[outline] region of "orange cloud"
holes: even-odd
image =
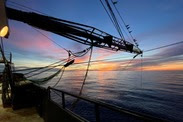
[[[143,70],[152,71],[158,70],[156,71],[164,70],[162,71],[168,70],[166,71],[175,70],[183,70],[183,63],[181,62],[173,62],[169,63],[165,63],[158,66],[149,66],[143,67]]]
[[[25,29],[20,28],[16,27],[15,27],[11,29],[11,33],[10,38],[8,41],[8,42],[11,46],[15,47],[21,51],[24,52],[29,52],[31,54],[35,54],[40,55],[51,58],[58,58],[59,56],[59,59],[64,56],[64,57],[68,55],[67,54],[64,50],[57,46],[51,41],[47,38],[33,30],[27,29],[25,26]],[[49,37],[50,37],[49,33],[45,32],[43,33]]]
[[[96,55],[95,59],[98,60],[100,60],[113,55],[115,52],[114,51],[110,51],[105,49],[106,50],[97,48],[94,52]]]

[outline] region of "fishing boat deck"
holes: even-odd
[[[38,122],[42,122],[44,121],[43,118],[40,117],[37,112],[35,107],[30,108],[26,108],[18,110],[14,110],[11,108],[4,108],[3,109],[2,100],[0,98],[0,116],[0,121],[5,122],[33,122],[31,121]],[[0,93],[0,97],[1,98],[1,96],[2,96]]]

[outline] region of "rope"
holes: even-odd
[[[55,73],[47,77],[39,79],[27,79],[30,81],[39,85],[47,83],[47,82],[56,76],[60,73],[62,69],[59,70]]]
[[[141,89],[142,87],[142,81],[143,79],[142,80],[143,76],[142,78],[143,68],[143,55],[141,55]]]
[[[73,52],[69,50],[68,53],[73,55],[75,57],[81,57],[88,53],[91,48],[91,47],[88,48],[82,51],[74,53]]]
[[[103,2],[101,1],[103,0],[100,0],[101,3],[107,14],[114,26],[116,29],[116,26],[110,15],[107,10]]]
[[[84,79],[81,89],[79,95],[83,94],[82,93],[83,88],[87,77],[90,65],[92,55],[93,49],[93,47],[91,47],[91,49],[88,63],[85,76]]]
[[[45,68],[45,66],[43,67],[35,67],[31,68],[19,69],[12,71],[14,72],[18,72],[30,70],[38,70],[44,68]],[[51,66],[50,65],[50,67],[51,67]]]
[[[49,68],[51,66],[53,66],[50,68],[52,69],[56,67],[51,65],[54,65],[57,64],[65,60],[67,59],[63,59],[63,60],[53,63],[44,67],[40,67],[40,68],[34,70],[24,74],[25,75],[27,75],[33,72],[35,72],[42,69]],[[61,65],[60,63],[59,66]],[[55,65],[57,66],[59,65]],[[63,63],[62,62],[62,64],[63,64]]]
[[[59,79],[52,87],[56,87],[57,85],[60,81],[64,73],[65,69],[65,67],[63,67],[62,70],[62,72]]]
[[[70,52],[72,51],[67,51],[68,53],[69,54],[67,59],[63,59],[59,61],[53,63],[49,65],[43,67],[33,68],[29,68],[17,70],[13,71],[16,72],[29,70],[33,70],[29,72],[24,74],[25,75],[27,75],[33,72],[35,72],[42,69],[52,67],[50,68],[54,68],[54,66],[51,66],[57,64],[63,61],[68,61],[74,59],[76,57],[81,57],[87,54],[88,52],[91,48],[90,46],[89,48],[85,49],[85,50],[74,53]],[[71,56],[72,53],[73,56]],[[78,55],[79,54],[81,55]],[[60,67],[60,64],[59,65]]]
[[[72,60],[67,61],[67,63],[63,65],[63,67],[55,73],[47,77],[39,79],[33,80],[30,79],[30,81],[34,82],[35,83],[41,85],[39,84],[44,84],[48,82],[46,81],[48,81],[55,77],[56,76],[62,71],[61,77],[60,77],[58,81],[54,86],[55,87],[57,85],[61,78],[64,72],[65,68],[73,64],[75,60],[74,59]],[[35,75],[35,74],[34,73],[34,75]]]
[[[63,65],[63,63],[53,66],[50,68],[46,70],[44,70],[38,73],[28,76],[29,77],[30,77],[41,74],[42,73],[52,69],[59,66]],[[44,67],[43,67],[39,69],[37,69],[33,71],[31,71],[23,75],[26,75],[39,70],[42,69],[50,67],[48,66]],[[90,51],[88,50],[92,48],[88,48],[86,52],[83,54],[82,55],[83,57],[86,53],[87,55],[87,52]],[[71,60],[74,58],[72,57],[71,59],[70,54],[68,59]],[[55,64],[58,62],[54,63]],[[76,57],[75,55],[74,57]],[[66,60],[66,59],[65,58],[65,60]],[[52,64],[51,63],[51,65],[52,65]]]
[[[79,94],[79,96],[81,96],[83,88],[84,88],[84,86],[88,73],[90,65],[92,55],[93,49],[93,47],[91,47],[91,49],[88,63],[85,75],[81,88]],[[71,108],[71,109],[75,109],[74,108],[79,101],[79,99],[75,99],[77,100],[73,102]]]
[[[34,70],[27,73],[23,74],[26,75],[36,71],[46,68],[51,67],[51,66],[61,62],[65,60],[66,60],[68,59],[65,59],[55,62],[43,67],[39,67],[29,68],[17,70],[13,71],[14,72],[24,71],[29,70]]]
[[[50,68],[37,73],[33,74],[29,76],[27,76],[27,78],[32,77],[36,75],[38,75],[45,72],[50,70],[59,66],[63,66],[63,63],[60,64],[55,66],[54,66]]]
[[[127,64],[128,65],[124,65],[126,66],[120,71],[122,71],[126,70],[131,63],[139,54],[135,55]]]
[[[57,85],[60,81],[64,73],[66,67],[67,67],[73,64],[75,60],[74,59],[69,61],[63,66],[61,75],[59,79],[53,87],[56,87]]]

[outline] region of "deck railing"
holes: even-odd
[[[129,119],[134,118],[131,120],[144,121],[164,121],[164,120],[154,117],[146,115],[141,114],[139,113],[124,109],[120,107],[113,105],[102,102],[101,101],[93,100],[89,98],[70,93],[59,89],[51,88],[53,87],[48,87],[48,99],[56,103],[58,103],[54,101],[51,96],[51,93],[55,93],[61,97],[61,99],[60,103],[61,103],[60,107],[62,107],[64,109],[69,109],[67,108],[66,107],[66,97],[65,97],[66,95],[76,98],[78,100],[82,100],[86,102],[90,102],[89,103],[94,105],[94,109],[95,119],[96,122],[100,122],[101,121],[100,114],[101,114],[100,112],[100,108],[110,109],[108,110],[113,111],[123,115],[128,116]],[[85,119],[87,119],[86,117]]]

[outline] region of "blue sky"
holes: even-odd
[[[122,16],[127,24],[129,24],[131,28],[133,36],[137,39],[141,49],[145,50],[176,42],[183,41],[182,31],[183,33],[183,24],[182,26],[183,18],[182,14],[183,8],[183,0],[118,0],[117,7]],[[11,30],[9,39],[4,39],[5,49],[9,52],[13,52],[14,61],[17,66],[26,66],[28,61],[33,66],[39,66],[41,61],[42,66],[59,59],[57,57],[67,57],[67,53],[55,45],[47,39],[35,31],[33,28],[26,24],[12,20],[9,20],[9,24]],[[24,0],[22,1],[13,1],[19,4],[32,8],[47,14],[51,16],[93,26],[115,36],[119,37],[119,36],[106,13],[99,0],[32,0]],[[157,55],[169,57],[179,56],[178,60],[174,60],[175,63],[180,63],[180,58],[183,52],[181,46],[178,45],[173,47],[159,50],[144,54],[145,61],[147,56],[152,58],[146,60],[150,60],[153,58],[157,58]],[[64,47],[71,50],[75,51],[79,51],[86,48],[86,46],[77,43],[73,41],[48,32],[42,31],[45,34],[51,38]],[[121,52],[117,52],[106,51],[102,49],[94,48],[93,60],[109,58],[123,57],[127,56],[131,57],[134,56],[128,53]],[[25,10],[24,8],[20,8],[10,1],[14,0],[7,0],[7,6],[12,7],[18,9]],[[162,62],[161,60],[160,62],[156,62],[157,66],[161,66]],[[87,56],[82,59],[79,61],[84,61],[87,57]],[[169,63],[168,59],[164,63]],[[137,66],[138,64],[133,65]],[[171,55],[167,54],[171,53]]]

